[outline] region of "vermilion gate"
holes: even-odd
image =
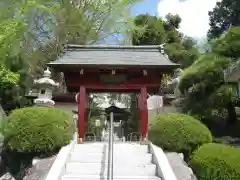
[[[59,59],[48,64],[55,70],[64,73],[65,81],[69,92],[79,92],[78,109],[78,128],[79,138],[84,138],[84,123],[86,119],[87,99],[88,93],[105,92],[114,92],[139,93],[139,106],[141,114],[142,128],[141,126],[142,132],[141,132],[143,140],[146,139],[148,128],[148,120],[147,97],[147,93],[155,93],[159,91],[160,83],[164,73],[171,73],[178,65],[173,63],[167,59],[164,55],[160,53],[160,46],[89,46],[67,45],[63,54]]]

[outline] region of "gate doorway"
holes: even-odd
[[[156,94],[159,90],[164,73],[172,73],[179,65],[171,62],[164,54],[161,54],[161,46],[91,46],[67,45],[61,57],[57,60],[48,64],[51,67],[56,71],[64,73],[65,80],[68,92],[79,92],[79,96],[77,97],[78,107],[78,132],[79,138],[84,139],[85,131],[86,131],[85,124],[87,120],[87,98],[89,93],[105,93],[109,92],[130,93],[135,93],[139,94],[138,103],[139,106],[141,126],[141,139],[146,141],[148,132],[148,120],[147,97],[148,93]]]

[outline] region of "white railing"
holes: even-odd
[[[114,116],[112,111],[110,114],[110,120],[109,124],[110,124],[109,130],[109,134],[108,149],[108,161],[107,176],[107,180],[113,180],[113,150],[114,152],[113,147],[113,140],[114,142],[113,135],[113,122]]]
[[[141,141],[142,137],[140,133],[136,132],[133,132],[127,135],[127,141],[131,142],[134,141]]]
[[[64,172],[65,170],[65,166],[69,159],[72,151],[77,143],[77,133],[75,133],[72,140],[69,145],[62,147],[58,154],[56,159],[53,164],[45,180],[60,180],[61,176]]]
[[[165,154],[162,149],[156,146],[151,143],[149,143],[149,145],[150,153],[153,154],[153,164],[154,162],[157,166],[157,175],[163,179],[161,180],[177,180],[177,179],[173,171]]]

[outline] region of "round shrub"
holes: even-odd
[[[149,139],[155,144],[167,151],[181,152],[188,156],[192,151],[202,144],[212,142],[212,136],[210,132],[207,127],[198,120],[191,116],[183,114],[166,114],[162,115],[156,116],[152,124],[149,129]]]
[[[190,167],[192,168],[195,174],[199,180],[239,180],[240,178],[240,151],[237,149],[233,147],[226,145],[213,143],[209,143],[202,146],[197,150],[193,153],[189,162]]]
[[[5,127],[3,132],[5,139],[5,144],[7,148],[12,151],[27,153],[29,152],[38,153],[51,153],[55,152],[65,145],[69,143],[73,136],[75,129],[74,123],[70,115],[66,113],[61,110],[55,108],[43,107],[29,107],[15,110],[7,117]]]

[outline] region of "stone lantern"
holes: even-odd
[[[34,84],[37,86],[38,90],[38,98],[34,100],[34,103],[38,106],[52,106],[56,103],[52,100],[52,92],[54,88],[59,87],[59,83],[57,83],[49,77],[51,77],[51,71],[50,73],[49,68],[46,68],[48,69],[44,71],[43,78],[37,79],[39,80],[34,80]]]

